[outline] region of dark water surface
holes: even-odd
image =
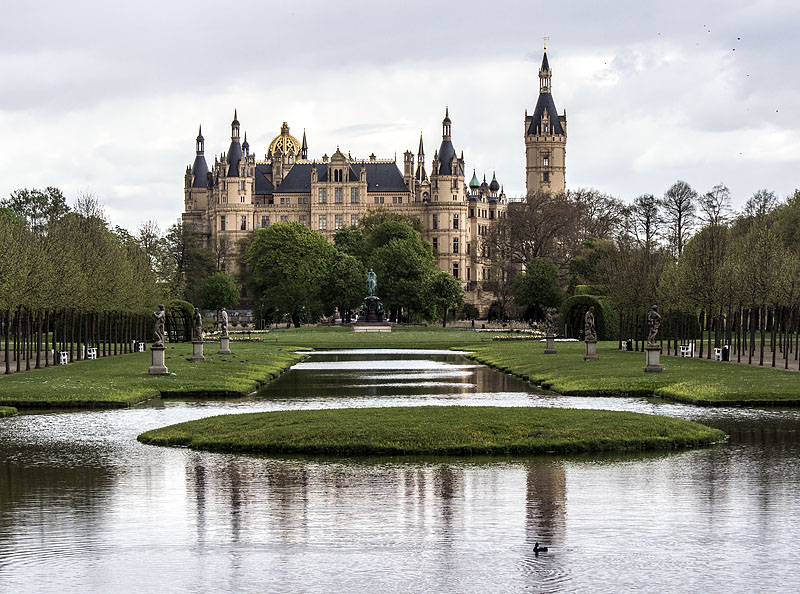
[[[221,402],[155,401],[134,409],[26,415],[0,420],[0,592],[476,592],[800,592],[795,550],[800,542],[800,411],[697,408],[642,399],[564,397],[535,392],[529,385],[474,364],[457,355],[424,351],[341,352],[316,355],[279,378],[251,399]],[[134,438],[145,430],[214,414],[300,408],[401,406],[422,404],[579,407],[647,412],[697,420],[726,430],[732,437],[722,446],[671,454],[599,457],[354,459],[274,458],[204,453],[141,445]],[[534,556],[534,541],[548,544],[550,552]]]

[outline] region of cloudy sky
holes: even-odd
[[[800,186],[800,35],[800,3],[789,0],[674,1],[670,2],[615,1],[377,2],[160,2],[47,1],[4,3],[0,58],[0,198],[21,187],[60,186],[71,200],[80,192],[93,192],[105,206],[111,223],[132,229],[153,218],[165,229],[182,212],[184,168],[193,161],[198,124],[202,123],[208,163],[228,147],[234,107],[255,153],[261,157],[285,120],[298,138],[306,128],[311,158],[333,153],[337,145],[355,157],[391,157],[416,148],[422,131],[429,163],[441,139],[441,120],[449,104],[455,148],[464,151],[469,173],[496,175],[511,198],[524,192],[523,116],[535,106],[543,39],[547,35],[555,104],[568,115],[567,186],[596,188],[629,201],[641,193],[660,194],[678,178],[704,192],[722,181],[730,187],[737,208],[760,187],[785,196]]]

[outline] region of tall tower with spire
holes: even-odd
[[[552,76],[545,45],[542,63],[539,72],[539,96],[533,113],[529,115],[526,109],[524,124],[524,135],[526,151],[526,190],[528,194],[541,190],[557,193],[565,191],[565,168],[567,131],[566,110],[559,116],[553,99],[551,82]]]

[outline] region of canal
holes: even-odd
[[[689,592],[800,591],[800,578],[794,567],[794,553],[800,537],[800,410],[707,409],[640,398],[581,398],[548,394],[447,351],[360,351],[316,353],[248,399],[221,401],[156,400],[132,409],[20,415],[0,421],[0,592],[462,592]],[[414,405],[478,405],[595,408],[653,413],[691,419],[724,429],[732,437],[723,445],[692,451],[638,455],[516,458],[286,458],[207,453],[140,445],[135,436],[148,429],[212,415],[302,408],[408,406]],[[537,540],[551,549],[537,556],[532,549]]]

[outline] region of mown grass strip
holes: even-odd
[[[491,337],[499,333],[479,332],[461,328],[394,326],[390,333],[356,333],[351,327],[333,326],[319,326],[273,330],[261,336],[265,344],[274,344],[289,347],[307,347],[317,349],[398,348],[458,348],[464,346],[491,342]]]
[[[670,449],[702,446],[724,439],[724,432],[680,419],[634,413],[576,409],[431,406],[363,409],[301,410],[215,416],[149,431],[138,436],[138,440],[147,444],[167,446],[185,446],[193,449],[214,451],[283,454],[368,455],[517,455]]]
[[[13,407],[10,407],[0,406],[0,418],[11,416],[17,414],[17,409]]]
[[[676,401],[705,406],[800,406],[800,375],[792,372],[695,359],[662,356],[661,361],[664,371],[660,373],[643,373],[645,353],[619,351],[613,342],[597,343],[600,361],[586,362],[582,359],[585,350],[584,343],[557,343],[557,355],[544,355],[544,343],[518,343],[497,341],[487,344],[475,345],[469,358],[528,380],[544,388],[565,395],[600,396],[657,396]]]
[[[282,347],[257,343],[235,343],[231,345],[232,355],[217,355],[218,345],[210,343],[205,345],[206,362],[190,362],[191,344],[168,344],[166,352],[166,364],[170,372],[168,376],[152,376],[147,373],[152,358],[149,352],[123,355],[73,363],[69,365],[0,377],[0,405],[22,408],[68,408],[125,407],[160,395],[166,397],[185,397],[220,398],[245,396],[304,357]]]

